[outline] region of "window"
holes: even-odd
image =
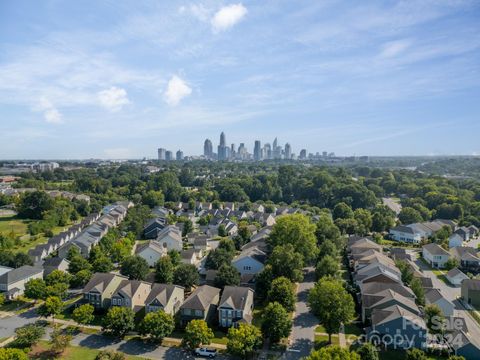
[[[199,310],[195,310],[195,316],[202,317],[203,317],[203,311]]]
[[[251,270],[251,266],[244,266],[243,269],[246,270]]]
[[[182,310],[184,315],[190,315],[191,313],[190,309],[184,309]]]
[[[117,305],[117,301],[114,297],[112,300],[112,304],[115,305]]]
[[[237,318],[241,318],[242,316],[242,311],[238,310],[237,312],[236,310],[236,316]]]

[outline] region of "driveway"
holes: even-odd
[[[0,318],[0,338],[7,338],[15,334],[15,329],[34,322],[40,319],[35,309],[31,309],[19,315],[8,316]]]
[[[317,318],[311,314],[307,305],[307,301],[308,291],[315,285],[315,275],[313,266],[305,269],[305,274],[303,282],[300,283],[297,290],[297,299],[292,331],[290,338],[290,345],[282,359],[286,359],[290,360],[299,359],[309,355],[314,345],[314,338],[315,328],[318,324]]]

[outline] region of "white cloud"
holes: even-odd
[[[111,111],[117,111],[121,109],[125,105],[129,104],[130,102],[127,96],[127,93],[125,89],[113,86],[108,89],[98,92],[98,98],[101,105]]]
[[[63,122],[62,115],[54,105],[46,98],[41,98],[40,101],[40,105],[39,109],[44,112],[44,118],[47,123],[58,124],[64,123]]]
[[[247,9],[240,3],[238,4],[234,4],[222,7],[220,10],[215,13],[211,21],[211,24],[214,32],[218,32],[226,30],[232,27],[237,23],[242,20],[247,13]]]
[[[178,105],[181,100],[191,94],[192,90],[187,84],[184,80],[175,75],[173,75],[169,81],[166,90],[164,94],[164,98],[167,104],[174,106]]]
[[[410,47],[410,41],[406,40],[397,40],[399,41],[394,41],[384,44],[383,49],[380,55],[381,57],[386,58],[391,58],[396,56],[400,54]]]

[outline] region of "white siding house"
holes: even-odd
[[[460,235],[456,233],[453,233],[449,238],[449,248],[451,248],[461,246],[463,245],[463,237]]]
[[[263,270],[266,259],[266,254],[262,251],[257,248],[250,248],[250,249],[243,251],[237,258],[232,261],[232,265],[239,271],[241,275],[249,274],[254,275],[258,273]]]
[[[449,252],[444,249],[437,244],[433,243],[429,243],[431,244],[424,245],[422,249],[422,253],[423,257],[432,267],[437,268],[444,268],[445,264],[448,260],[450,256]]]

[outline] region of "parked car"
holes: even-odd
[[[211,358],[215,358],[217,354],[217,350],[213,349],[203,348],[198,348],[194,350],[195,355],[205,357]]]

